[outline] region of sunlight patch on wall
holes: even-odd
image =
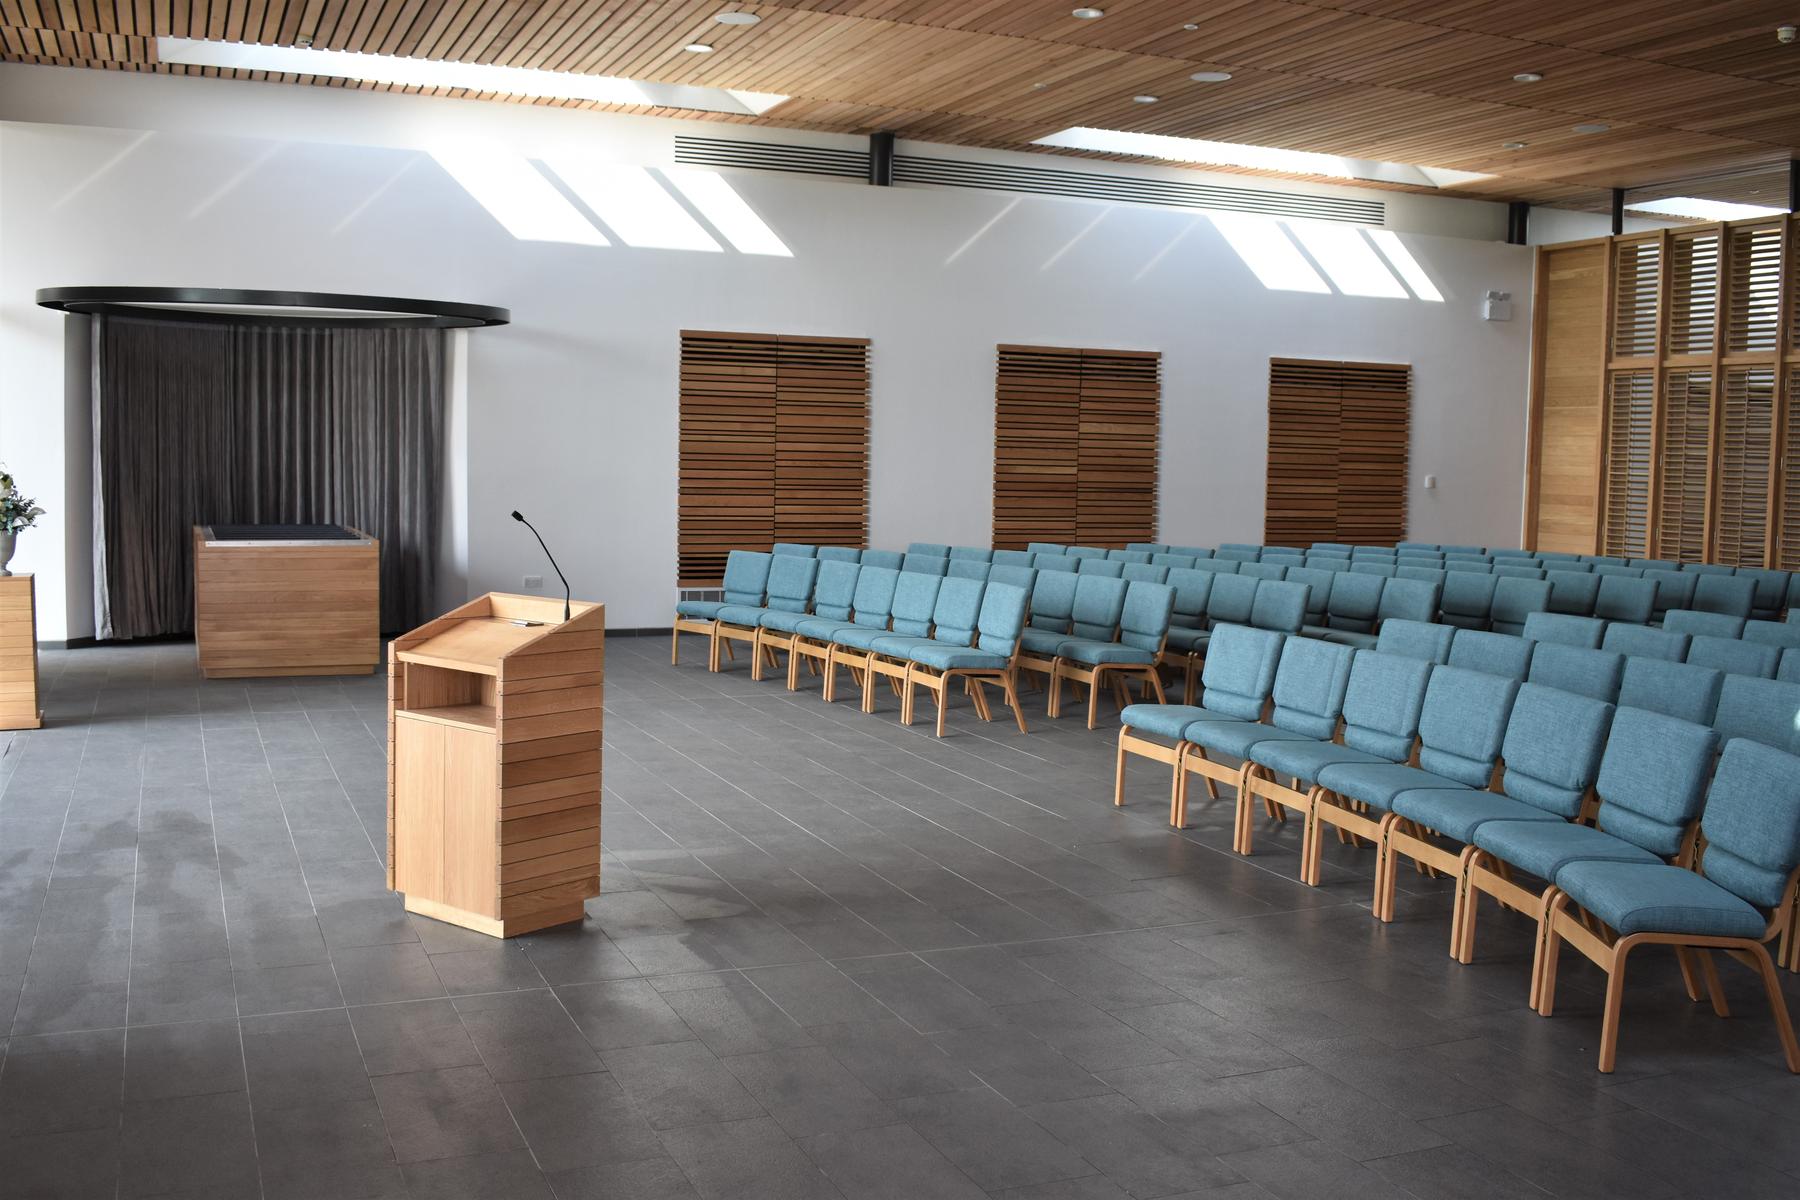
[[[623,243],[634,248],[721,252],[722,247],[643,166],[607,163],[576,156],[561,156],[545,160],[548,166]]]
[[[520,155],[498,148],[465,143],[431,150],[432,157],[512,235],[520,240],[606,246],[611,243],[540,173]]]
[[[1287,236],[1277,221],[1259,217],[1214,212],[1209,218],[1236,254],[1267,289],[1328,294],[1331,289]]]
[[[663,174],[698,211],[702,217],[740,253],[769,256],[792,257],[793,253],[775,232],[732,187],[724,177],[715,172],[686,169],[669,169]]]

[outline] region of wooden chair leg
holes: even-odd
[[[1159,671],[1153,667],[1146,671],[1150,689],[1154,692],[1157,704],[1166,704],[1167,702]]]
[[[1730,1012],[1717,972],[1715,961],[1709,950],[1705,948],[1696,948],[1695,952],[1699,960],[1702,975],[1714,1013],[1721,1018],[1729,1018]]]
[[[910,726],[912,722],[916,683],[912,670],[909,664],[904,682],[901,706],[900,720],[903,725]]]
[[[871,663],[865,663],[861,675],[862,697],[862,712],[866,714],[874,714],[874,688],[876,673]]]
[[[679,645],[680,631],[679,626],[672,628],[671,641],[671,666],[679,666]]]
[[[762,632],[760,628],[753,634],[751,641],[751,662],[750,677],[753,682],[760,682],[762,678],[762,671],[766,655],[772,656],[772,652],[765,647],[762,638]]]
[[[1693,949],[1678,945],[1673,947],[1683,981],[1685,991],[1690,1001],[1696,1003],[1701,999],[1699,978],[1694,968]]]
[[[1452,919],[1451,957],[1460,963],[1468,963],[1472,956],[1473,930],[1477,893],[1471,883],[1472,870],[1479,851],[1473,845],[1465,847],[1461,854]]]
[[[715,636],[722,647],[724,654],[725,660],[735,663],[735,650],[729,638],[719,637],[715,632]]]
[[[1187,779],[1188,773],[1185,768],[1185,761],[1190,748],[1184,745],[1177,749],[1171,793],[1170,818],[1171,827],[1178,829],[1185,828],[1186,824],[1187,792]]]
[[[1022,734],[1028,732],[1017,692],[1015,675],[1010,669],[1002,678],[1002,685],[1006,696],[1007,702],[1013,713],[1019,730]]]
[[[1540,971],[1536,1007],[1540,1016],[1549,1017],[1553,1014],[1557,973],[1560,959],[1561,939],[1555,923],[1567,906],[1568,898],[1566,894],[1551,889],[1552,894],[1544,918],[1544,934],[1541,952],[1543,957]]]
[[[1619,939],[1613,948],[1612,960],[1607,967],[1607,985],[1597,1069],[1602,1073],[1612,1074],[1616,1061],[1620,1018],[1628,955],[1637,943],[1631,935]]]
[[[1104,676],[1100,667],[1096,666],[1089,677],[1089,686],[1087,727],[1090,731],[1097,727],[1097,715],[1098,697],[1100,693]]]
[[[982,677],[976,676],[968,676],[967,681],[970,695],[978,716],[983,722],[992,722],[992,715],[990,704],[985,692],[985,684],[990,681]]]
[[[798,690],[799,678],[799,664],[804,656],[796,650],[797,640],[795,644],[790,644],[787,672],[787,690],[794,692]]]
[[[711,673],[718,673],[721,669],[721,645],[723,641],[715,625],[709,634],[708,666]],[[729,650],[729,645],[725,644],[724,649]]]
[[[827,647],[823,670],[822,698],[825,703],[829,704],[833,702],[835,697],[835,684],[837,675],[835,653],[835,645]]]
[[[1116,751],[1114,805],[1119,808],[1124,806],[1124,787],[1126,768],[1127,751],[1124,744],[1130,730],[1126,727],[1122,726],[1120,732]]]
[[[1196,690],[1197,674],[1195,660],[1190,656],[1185,663],[1183,698],[1183,704],[1191,706],[1196,703]]]
[[[1766,947],[1759,943],[1751,946],[1750,951],[1762,979],[1782,1046],[1787,1066],[1791,1073],[1800,1074],[1800,1049],[1774,964]]]
[[[1061,697],[1061,673],[1058,664],[1053,664],[1049,675],[1048,684],[1047,716],[1052,719],[1060,717]]]
[[[935,735],[940,738],[944,736],[946,713],[950,702],[949,698],[951,693],[947,679],[940,680],[940,686],[931,692],[937,703]]]

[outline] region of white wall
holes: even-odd
[[[316,89],[10,66],[0,69],[0,304],[0,454],[30,487],[56,497],[86,469],[63,402],[63,318],[33,305],[36,287],[88,284],[264,287],[412,295],[510,306],[515,323],[466,338],[467,521],[447,542],[466,545],[468,589],[519,589],[522,574],[547,574],[534,542],[506,517],[517,506],[540,523],[580,595],[607,601],[613,627],[666,625],[674,578],[678,330],[692,328],[863,336],[873,339],[872,544],[925,540],[985,544],[990,538],[994,344],[1003,341],[1162,350],[1164,357],[1162,537],[1173,542],[1260,541],[1269,356],[1405,361],[1414,364],[1413,477],[1438,476],[1437,491],[1413,490],[1412,536],[1425,540],[1516,543],[1519,527],[1528,344],[1530,251],[1468,236],[1494,230],[1494,205],[1390,195],[1390,222],[1445,296],[1443,303],[1267,290],[1202,213],[957,190],[894,188],[749,172],[726,178],[793,251],[790,258],[517,241],[418,147],[475,125],[535,154],[566,146],[624,161],[667,162],[671,121]],[[88,605],[65,591],[65,547],[86,545],[59,512],[21,544],[17,565],[40,571],[41,637],[81,636]],[[1486,289],[1510,291],[1519,302],[1512,322],[1483,322],[1479,300]],[[216,130],[282,129],[279,142]]]

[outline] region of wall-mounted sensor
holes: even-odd
[[[1429,490],[1435,490],[1437,485],[1437,477],[1431,473],[1424,476],[1423,485],[1424,489]]]
[[[1513,314],[1511,292],[1488,290],[1485,294],[1483,308],[1483,319],[1491,321],[1511,321]]]

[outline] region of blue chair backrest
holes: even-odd
[[[1040,571],[1053,571],[1073,574],[1077,573],[1080,560],[1069,555],[1046,553],[1036,553],[1033,559],[1033,566]]]
[[[1396,578],[1425,581],[1436,585],[1441,590],[1448,573],[1441,568],[1408,565],[1403,562],[1396,571]]]
[[[1132,648],[1154,652],[1161,650],[1170,626],[1175,590],[1162,582],[1139,581],[1128,583],[1119,625],[1119,642]]]
[[[1329,551],[1340,552],[1346,556],[1350,555],[1355,548],[1352,544],[1332,542],[1313,542],[1309,548],[1310,551]]]
[[[855,563],[861,563],[862,551],[856,548],[839,546],[823,546],[818,549],[816,557],[822,561],[831,561]]]
[[[1066,556],[1078,558],[1104,558],[1106,553],[1104,549],[1084,546],[1069,546],[1063,552]]]
[[[1777,673],[1777,678],[1784,682],[1800,684],[1800,647],[1784,649]]]
[[[1492,573],[1497,576],[1538,580],[1546,580],[1547,572],[1540,568],[1516,565],[1509,563],[1496,563]]]
[[[1351,555],[1352,563],[1365,562],[1386,563],[1392,566],[1397,560],[1397,552],[1391,548],[1381,547],[1368,547],[1360,546],[1353,548]]]
[[[1031,551],[1009,550],[994,550],[992,560],[995,565],[1009,565],[1027,567],[1032,567],[1034,555]]]
[[[1220,551],[1251,552],[1259,555],[1263,547],[1259,544],[1233,543],[1221,543],[1219,547]]]
[[[886,628],[891,617],[894,597],[902,572],[892,567],[873,567],[865,565],[861,568],[854,597],[854,622],[861,627]]]
[[[836,559],[821,559],[814,594],[813,611],[819,617],[841,621],[849,621],[854,610],[854,596],[862,569],[858,564]]]
[[[1507,721],[1501,752],[1504,763],[1502,786],[1506,794],[1549,813],[1571,819],[1579,815],[1589,791],[1594,785],[1614,712],[1612,703],[1529,681],[1519,687]]]
[[[1741,567],[1734,572],[1735,577],[1750,579],[1753,583],[1753,611],[1773,613],[1783,608],[1789,585],[1789,572],[1779,570]]]
[[[775,554],[773,558],[769,577],[767,607],[772,610],[802,613],[807,611],[811,600],[819,564],[816,558],[793,555]]]
[[[731,550],[728,554],[722,585],[725,603],[736,605],[761,606],[764,600],[773,560],[771,553],[740,550]]]
[[[1396,542],[1396,551],[1411,550],[1441,552],[1440,544],[1406,540]]]
[[[1800,864],[1800,758],[1755,742],[1729,739],[1723,748],[1700,822],[1705,845],[1699,867],[1708,879],[1759,908],[1771,909],[1788,899],[1796,866]]]
[[[993,552],[987,548],[962,546],[951,546],[948,557],[954,560],[969,560],[981,562],[991,562]]]
[[[1788,610],[1787,620],[1794,621],[1800,614],[1800,572],[1795,572],[1790,579],[1787,597],[1784,603]]]
[[[1690,722],[1710,726],[1715,719],[1724,676],[1716,669],[1655,658],[1627,656],[1620,686],[1618,704],[1658,713]]]
[[[1746,738],[1790,752],[1800,746],[1800,685],[1746,676],[1726,675],[1723,680],[1712,725],[1723,739]]]
[[[898,571],[904,564],[904,555],[898,551],[874,549],[863,550],[861,561],[862,565]]]
[[[914,542],[909,544],[906,553],[949,558],[951,547],[947,544]]]
[[[1034,585],[1037,574],[1036,568],[1026,565],[1015,565],[1008,563],[996,563],[991,569],[988,576],[989,585],[1002,584],[1021,588],[1029,595]]]
[[[1305,554],[1300,551],[1279,551],[1265,550],[1260,561],[1266,565],[1284,567],[1290,569],[1305,566]]]
[[[1547,572],[1545,579],[1551,586],[1549,612],[1578,616],[1594,615],[1601,582],[1601,578],[1592,574],[1557,569]]]
[[[1329,570],[1347,570],[1351,562],[1348,552],[1312,550],[1306,553],[1304,557],[1305,566]]]
[[[1680,570],[1699,575],[1710,575],[1733,576],[1735,568],[1722,564],[1700,563],[1681,563]]]
[[[1728,676],[1739,675],[1768,679],[1774,678],[1781,654],[1780,647],[1736,639],[1700,635],[1692,638],[1685,661],[1697,665],[1719,669]]]
[[[1488,548],[1486,552],[1495,560],[1509,559],[1513,560],[1522,559],[1536,559],[1537,556],[1534,551],[1518,548]]]
[[[1602,565],[1618,567],[1627,567],[1627,559],[1622,557],[1601,555],[1580,555],[1581,560],[1594,564],[1597,568]]]
[[[1630,565],[1642,568],[1646,570],[1678,571],[1682,568],[1680,563],[1674,560],[1670,560],[1632,557],[1627,560]]]
[[[1756,583],[1753,579],[1735,576],[1715,574],[1702,574],[1695,587],[1692,607],[1700,611],[1722,613],[1748,619],[1753,609]]]
[[[1609,703],[1617,702],[1626,656],[1612,651],[1584,648],[1553,642],[1541,642],[1534,647],[1527,677],[1528,682]]]
[[[949,561],[947,557],[942,557],[909,551],[905,556],[902,567],[903,573],[918,573],[942,577],[947,574]]]
[[[973,642],[977,629],[983,594],[986,587],[986,581],[963,577],[952,577],[942,580],[932,613],[933,639],[961,646],[968,646]]]
[[[1046,553],[1062,555],[1067,547],[1061,544],[1038,542],[1028,542],[1026,550],[1033,553]]]
[[[1384,654],[1391,654],[1418,659],[1436,664],[1448,662],[1454,627],[1430,622],[1401,619],[1393,619],[1383,622],[1377,640],[1376,650]]]
[[[1393,619],[1425,622],[1433,620],[1437,614],[1441,596],[1441,585],[1419,580],[1396,578],[1387,581],[1383,586],[1377,610],[1378,622],[1383,624]]]
[[[1643,578],[1645,573],[1643,569],[1626,565],[1622,562],[1593,561],[1593,569],[1595,574],[1606,576],[1618,576],[1634,578]]]
[[[1719,613],[1710,613],[1687,609],[1674,609],[1666,614],[1663,623],[1664,630],[1698,636],[1737,638],[1741,636],[1746,623],[1745,618]]]
[[[1078,559],[1078,574],[1085,576],[1099,576],[1117,579],[1122,577],[1125,564],[1118,560],[1088,557]]]
[[[1029,625],[1033,628],[1059,632],[1067,632],[1074,605],[1078,577],[1070,572],[1039,570],[1031,595]]]
[[[1288,570],[1286,582],[1306,585],[1308,590],[1306,621],[1317,625],[1325,619],[1331,589],[1336,572],[1315,567],[1293,567]]]
[[[1574,616],[1538,611],[1527,616],[1523,625],[1522,636],[1533,641],[1554,643],[1589,649],[1598,649],[1601,645],[1607,624],[1595,618]]]
[[[1353,572],[1339,572],[1334,580],[1327,608],[1327,624],[1330,629],[1358,632],[1372,632],[1379,610],[1380,596],[1387,579],[1377,575],[1358,574]]]
[[[1677,662],[1685,658],[1690,638],[1687,634],[1641,625],[1616,622],[1608,625],[1602,640],[1602,648],[1629,656],[1654,658]]]
[[[1409,758],[1416,739],[1427,686],[1434,667],[1424,660],[1384,654],[1373,650],[1356,651],[1344,704],[1343,742],[1346,746],[1400,763]]]
[[[1445,666],[1433,668],[1420,721],[1419,767],[1475,788],[1486,787],[1491,781],[1507,727],[1508,717],[1519,685],[1516,681],[1477,671]]]
[[[1208,602],[1208,619],[1214,627],[1224,624],[1250,624],[1256,594],[1263,581],[1239,575],[1221,575],[1215,578]]]
[[[1270,696],[1284,639],[1279,633],[1234,624],[1218,627],[1211,636],[1202,677],[1203,688],[1202,705],[1209,710],[1250,721],[1260,720]]]
[[[1695,585],[1701,576],[1670,569],[1648,568],[1643,577],[1656,583],[1657,592],[1653,609],[1653,619],[1660,620],[1666,611],[1691,608]]]
[[[1595,575],[1599,586],[1594,602],[1593,616],[1610,621],[1646,624],[1653,618],[1657,591],[1655,582],[1651,580],[1613,575]]]
[[[1191,555],[1169,552],[1152,554],[1151,563],[1171,568],[1178,568],[1191,569],[1197,560]]]
[[[1128,542],[1126,548],[1127,550],[1142,551],[1152,554],[1166,552],[1168,548],[1167,544],[1139,542]]]
[[[1516,681],[1523,681],[1528,675],[1530,658],[1535,644],[1524,637],[1459,628],[1453,637],[1448,666],[1491,674]]]
[[[929,634],[938,594],[945,581],[941,576],[914,571],[903,571],[893,598],[892,615],[892,629],[896,634],[923,638]]]
[[[1136,563],[1149,564],[1153,552],[1145,550],[1119,549],[1108,549],[1106,555],[1107,559],[1128,563]]]
[[[1260,579],[1278,581],[1284,579],[1287,567],[1280,563],[1258,562],[1245,562],[1239,567],[1238,574],[1253,577]]]
[[[1594,563],[1579,560],[1574,555],[1547,555],[1542,555],[1544,568],[1548,571],[1560,571],[1570,573],[1593,574]]]
[[[1260,557],[1260,548],[1254,548],[1225,545],[1217,549],[1214,555],[1215,559],[1239,562],[1257,562]]]
[[[1547,611],[1549,600],[1549,584],[1541,580],[1502,577],[1497,579],[1490,619],[1490,628],[1496,632],[1522,634],[1525,620],[1531,613]]]
[[[1601,801],[1596,819],[1600,828],[1665,858],[1673,858],[1682,850],[1688,829],[1699,816],[1718,745],[1717,734],[1707,726],[1655,712],[1620,705],[1616,711],[1596,780],[1596,792]]]
[[[1126,562],[1121,577],[1128,582],[1142,582],[1165,583],[1170,569],[1165,566],[1133,562]]]
[[[1446,576],[1440,602],[1441,610],[1446,622],[1465,628],[1484,628],[1489,620],[1497,579],[1490,575],[1455,571],[1449,571]]]
[[[1175,594],[1171,621],[1173,626],[1204,629],[1212,585],[1216,577],[1215,573],[1191,569],[1175,568],[1170,571],[1166,582],[1174,589]]]
[[[772,545],[772,554],[780,556],[792,556],[813,558],[817,556],[818,546],[811,544],[804,544],[777,542]]]
[[[1298,634],[1305,622],[1309,596],[1308,585],[1277,580],[1263,580],[1259,584],[1252,604],[1251,623],[1254,627],[1290,634]]]
[[[1341,717],[1354,654],[1352,647],[1310,638],[1288,637],[1282,647],[1272,689],[1273,710],[1270,721],[1276,727],[1322,740],[1332,739]]]
[[[1197,560],[1213,558],[1214,552],[1212,548],[1171,545],[1168,549],[1169,553],[1193,557]]]
[[[1448,556],[1454,554],[1479,557],[1485,556],[1484,548],[1476,546],[1440,544],[1437,548]]]
[[[1242,564],[1235,560],[1220,558],[1216,556],[1212,558],[1197,559],[1195,565],[1196,569],[1206,570],[1222,574],[1237,574]]]
[[[949,577],[985,581],[989,576],[991,568],[990,564],[981,560],[952,558],[947,560],[948,566],[947,574]]]
[[[1389,561],[1365,560],[1354,560],[1350,566],[1350,573],[1371,575],[1386,578],[1397,578],[1399,567],[1393,562]]]
[[[1741,635],[1744,641],[1776,646],[1783,648],[1800,647],[1800,623],[1765,620],[1751,620],[1746,623]]]
[[[977,647],[984,651],[1010,657],[1016,652],[1025,617],[1028,593],[1026,589],[1009,583],[995,581],[989,583],[983,596],[978,622]]]
[[[1462,559],[1447,557],[1445,564],[1446,572],[1491,575],[1494,569],[1492,564],[1482,560]]]
[[[1085,574],[1078,576],[1072,618],[1072,632],[1075,637],[1108,642],[1114,640],[1123,610],[1128,585],[1122,579],[1110,576]]]

